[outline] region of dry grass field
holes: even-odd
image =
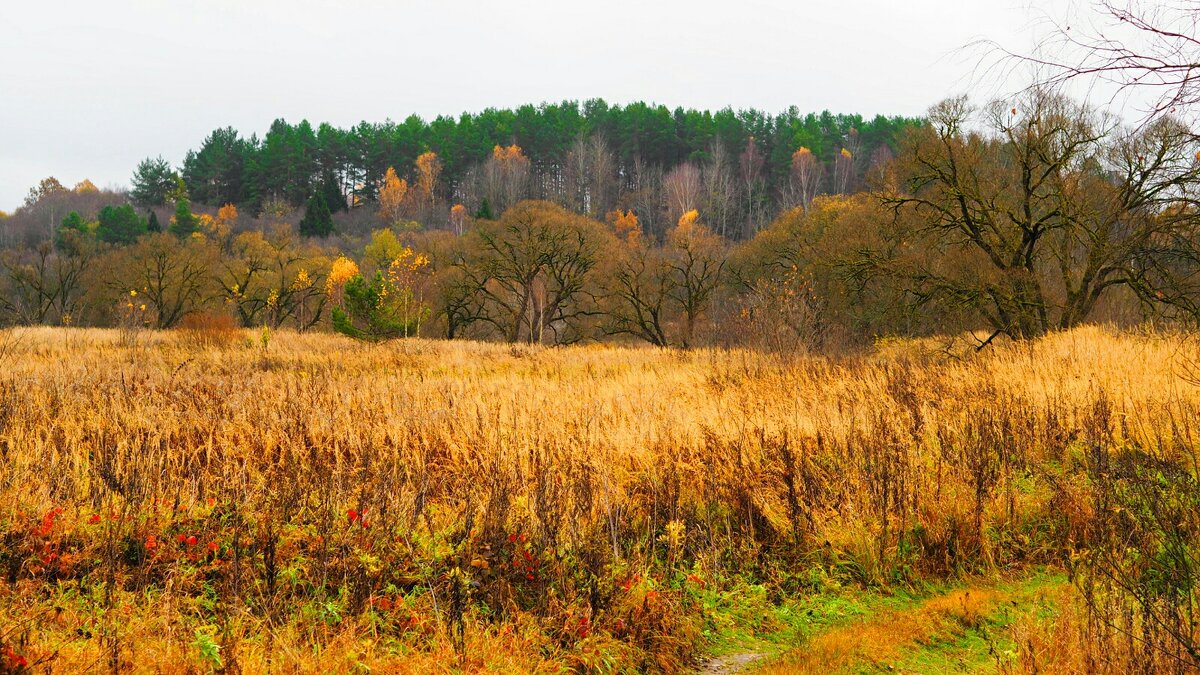
[[[954,591],[954,584],[1044,575],[1056,599],[989,631],[1000,648],[979,666],[1013,672],[1120,670],[1136,647],[1087,624],[1072,584],[1098,515],[1090,468],[1096,448],[1131,448],[1165,458],[1183,457],[1196,442],[1200,391],[1187,376],[1200,348],[1175,336],[1117,334],[1090,328],[952,357],[935,342],[880,343],[871,353],[835,359],[725,350],[678,351],[604,346],[553,348],[410,340],[372,346],[331,335],[32,329],[3,333],[0,343],[0,670],[162,672],[438,672],[685,671],[701,666],[704,653],[770,638],[783,645],[767,670],[850,668],[821,600],[916,594],[939,584],[947,593],[914,601],[912,612],[932,630],[983,625],[998,606],[1035,591]],[[898,638],[880,643],[879,664],[904,657]],[[901,622],[894,607],[869,619],[870,631]]]

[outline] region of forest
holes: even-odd
[[[128,193],[101,191],[86,180],[70,189],[50,177],[32,189],[24,206],[2,220],[0,315],[7,324],[169,328],[205,322],[251,328],[332,329],[367,341],[419,336],[555,344],[616,338],[665,346],[752,344],[776,348],[845,349],[886,337],[976,330],[981,345],[1001,336],[1020,340],[1094,321],[1131,325],[1149,320],[1187,323],[1196,313],[1196,146],[1188,127],[1170,117],[1133,128],[1056,92],[1036,89],[1017,101],[975,104],[961,97],[938,104],[922,119],[817,115],[676,111],[639,104],[569,103],[397,124],[361,125],[349,131],[277,121],[262,140],[218,129],[178,167],[151,157],[135,168]]]

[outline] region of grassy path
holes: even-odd
[[[996,669],[996,653],[1002,654],[1013,647],[1007,627],[1023,616],[1052,613],[1068,582],[1057,574],[1042,573],[1016,580],[980,580],[918,596],[887,596],[871,593],[809,599],[790,610],[800,618],[790,622],[792,628],[711,661],[701,673],[848,673],[871,672],[934,673],[988,672]]]

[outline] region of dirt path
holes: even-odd
[[[826,629],[774,658],[759,652],[731,654],[710,662],[701,673],[726,675],[739,672],[774,674],[847,672],[868,669],[891,669],[907,660],[924,656],[932,659],[927,664],[941,660],[946,662],[948,670],[967,670],[972,660],[986,665],[988,643],[984,637],[988,626],[1005,625],[1016,615],[1028,613],[1061,593],[1065,584],[1060,578],[1009,584],[978,584],[954,590],[919,601],[902,608],[886,609]],[[937,666],[927,665],[929,669],[939,670]]]
[[[721,656],[708,661],[699,672],[703,675],[730,675],[743,672],[756,662],[766,657],[767,653],[755,652],[745,652]]]

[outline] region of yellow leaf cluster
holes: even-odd
[[[291,291],[297,291],[306,289],[312,286],[313,282],[307,270],[302,267],[290,287]]]
[[[357,264],[352,260],[344,256],[339,256],[332,264],[329,275],[326,282],[326,292],[331,295],[337,290],[339,290],[351,279],[359,274],[359,269]]]
[[[699,217],[698,211],[694,209],[681,215],[681,216],[678,222],[678,227],[683,228],[689,228],[693,227],[697,224]]]

